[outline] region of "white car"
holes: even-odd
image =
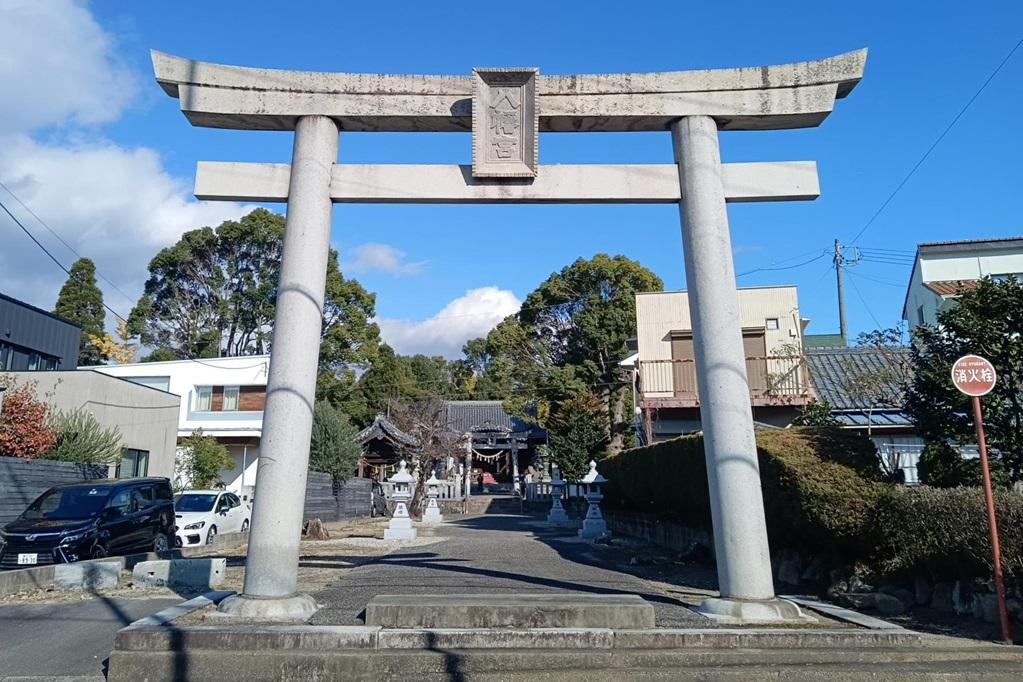
[[[248,531],[251,513],[249,505],[243,502],[233,493],[214,490],[186,490],[175,497],[175,522],[176,546],[181,547],[191,547],[207,544],[212,544],[217,534]]]

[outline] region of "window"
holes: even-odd
[[[13,365],[13,352],[10,346],[6,344],[0,343],[0,371],[6,371],[12,369]]]
[[[223,402],[222,411],[239,411],[239,404],[240,388],[237,386],[225,386],[223,390]]]
[[[195,400],[195,405],[194,409],[197,411],[212,411],[212,396],[213,392],[211,386],[202,386],[200,387],[196,387]]]
[[[779,318],[767,318],[765,321],[765,325],[767,330],[779,330]]]
[[[148,467],[149,451],[130,448],[125,448],[122,452],[122,458],[116,474],[116,478],[128,478],[143,477],[147,475]]]
[[[29,354],[27,370],[29,371],[39,371],[52,370],[56,369],[56,358],[39,353],[34,352]]]
[[[137,384],[169,392],[170,376],[147,376],[145,377],[125,377],[127,380]]]
[[[134,489],[132,492],[132,498],[133,506],[138,510],[142,510],[150,508],[153,503],[153,492],[151,486],[145,486],[145,487]]]
[[[124,490],[115,494],[108,504],[108,508],[117,511],[116,516],[123,516],[129,514],[131,511],[131,500],[130,491]]]
[[[917,309],[918,324],[922,325],[925,324],[924,306],[920,305]]]

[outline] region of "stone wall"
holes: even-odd
[[[58,485],[82,481],[107,478],[107,467],[99,465],[84,465],[46,460],[29,460],[7,457],[0,457],[0,525],[7,523],[22,513],[28,505],[49,488]]]
[[[640,538],[655,545],[679,552],[690,552],[694,545],[702,545],[712,553],[714,547],[713,538],[704,530],[662,520],[655,516],[611,510],[602,510],[606,523],[613,534],[630,536]]]

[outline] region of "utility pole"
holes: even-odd
[[[834,244],[834,253],[833,260],[836,272],[838,303],[840,331],[842,337],[847,343],[847,332],[842,274],[842,268],[845,262],[842,255],[840,240],[835,239]]]

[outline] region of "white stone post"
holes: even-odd
[[[557,465],[552,465],[551,490],[552,504],[547,519],[548,524],[555,527],[564,527],[572,524],[562,503],[562,498],[564,494],[565,482],[561,477]]]
[[[588,503],[587,513],[584,519],[582,527],[578,532],[580,538],[591,541],[610,536],[600,509],[600,503],[603,497],[602,489],[607,480],[596,470],[596,462],[591,460],[589,472],[579,482],[587,487],[585,496]]]
[[[220,611],[244,617],[288,619],[307,619],[318,607],[310,596],[297,593],[297,575],[320,340],[332,211],[330,192],[331,170],[337,159],[339,134],[336,124],[326,116],[302,116],[296,123],[283,248],[256,485],[243,593],[221,602]]]
[[[438,502],[440,481],[436,478],[435,471],[426,482],[428,500],[426,508],[423,515],[422,522],[426,525],[438,525],[443,522],[443,517],[440,511]]]
[[[399,464],[399,469],[389,480],[393,485],[392,498],[396,504],[391,520],[384,534],[384,540],[411,540],[417,538],[417,530],[413,524],[408,511],[407,504],[413,495],[411,486],[414,478],[407,470],[407,463],[403,459]]]
[[[757,455],[724,190],[717,125],[710,116],[689,116],[674,122],[671,127],[674,152],[679,172],[682,201],[680,205],[685,266],[704,439],[719,584],[721,597],[706,599],[699,609],[708,616],[742,622],[769,622],[802,618],[795,604],[775,599]]]
[[[520,482],[518,452],[517,444],[513,438],[511,448],[511,460],[512,466],[513,488],[514,492],[521,495],[522,491]]]

